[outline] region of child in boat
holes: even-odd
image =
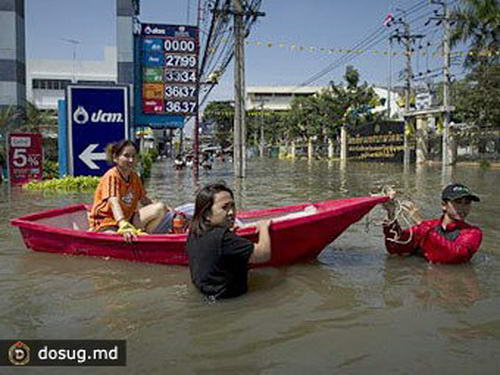
[[[137,229],[148,233],[152,233],[170,208],[160,202],[153,203],[147,196],[139,176],[134,170],[138,152],[137,147],[131,140],[123,140],[107,146],[107,156],[109,161],[116,164],[102,176],[95,193],[93,205],[89,217],[89,226],[92,231],[99,232],[117,232],[122,233],[125,241],[130,242],[136,239]]]
[[[395,218],[394,191],[388,195],[392,199],[382,205],[387,211],[388,217],[383,227],[387,251],[392,254],[421,255],[429,262],[438,263],[461,263],[469,261],[478,250],[482,239],[482,232],[480,228],[470,225],[464,221],[471,209],[471,201],[481,201],[466,185],[454,183],[449,185],[443,190],[441,195],[443,215],[438,219],[421,221],[418,216],[414,219],[418,224],[403,231]],[[418,211],[414,206],[413,212]]]
[[[218,299],[235,297],[247,293],[248,262],[259,263],[269,261],[271,254],[271,243],[269,231],[270,220],[261,221],[256,224],[259,238],[256,244],[233,233],[236,214],[233,192],[223,184],[212,184],[204,187],[196,196],[194,216],[190,226],[186,249],[188,254],[192,282],[199,290],[203,294],[213,300]]]

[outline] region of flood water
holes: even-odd
[[[482,202],[474,205],[468,221],[482,226],[484,237],[482,247],[470,264],[448,266],[427,264],[422,258],[391,257],[386,254],[379,222],[384,212],[376,207],[367,219],[353,225],[314,261],[285,267],[257,269],[250,272],[250,290],[247,295],[227,302],[206,304],[191,284],[188,268],[32,252],[26,250],[17,228],[11,227],[8,220],[24,214],[74,203],[91,201],[91,194],[60,193],[52,194],[8,189],[5,183],[0,188],[0,339],[127,339],[127,367],[90,368],[0,368],[0,374],[89,374],[296,374],[369,373],[394,374],[498,374],[500,370],[500,254],[499,205],[500,171],[457,166],[450,172],[453,180],[466,183],[481,196]],[[199,184],[223,180],[233,187],[239,209],[250,209],[365,195],[384,185],[392,185],[419,204],[426,218],[440,216],[439,196],[444,180],[440,168],[431,166],[405,171],[399,164],[356,163],[288,161],[254,159],[249,162],[247,179],[234,182],[231,164],[216,164],[213,171],[200,172]],[[155,163],[152,177],[147,186],[151,198],[164,200],[174,206],[192,200],[196,186],[189,171],[174,172],[168,162]]]

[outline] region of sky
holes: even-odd
[[[429,0],[357,0],[345,1],[323,0],[262,0],[261,10],[267,14],[255,23],[247,39],[248,43],[245,47],[245,86],[299,86],[333,63],[337,67],[309,85],[322,86],[330,81],[341,82],[347,63],[359,70],[361,80],[377,86],[387,85],[389,74],[388,57],[380,53],[388,49],[388,32],[397,28],[383,28],[383,21],[388,13],[403,14],[400,9],[406,10],[413,32],[426,35],[416,47],[418,51],[437,52],[443,28],[432,23],[426,28],[423,24],[438,6],[429,4]],[[78,60],[103,60],[104,46],[116,46],[116,0],[26,0],[25,18],[27,59],[72,59],[74,45],[62,39],[77,39],[76,54]],[[141,0],[140,22],[171,24],[196,24],[198,0]],[[329,50],[351,49],[374,31],[387,35],[356,58],[343,63],[338,59],[347,55]],[[232,63],[217,86],[212,92],[209,100],[232,99],[234,95]],[[416,73],[442,66],[442,57],[425,57],[420,55],[413,58],[413,69]],[[394,42],[393,51],[399,54],[392,59],[392,85],[403,84],[398,78],[405,62],[401,46]],[[451,71],[459,75],[462,70],[457,61]],[[449,0],[452,4],[457,0]],[[428,41],[431,45],[425,46]]]

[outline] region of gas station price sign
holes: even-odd
[[[178,25],[141,24],[142,76],[142,107],[143,113],[151,114],[180,115],[189,115],[197,112],[197,90],[199,55],[199,49],[198,28],[193,26]]]

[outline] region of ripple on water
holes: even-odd
[[[280,268],[258,269],[250,271],[249,294],[231,301],[207,305],[191,284],[188,268],[27,252],[18,231],[5,220],[0,223],[0,331],[6,337],[71,338],[126,338],[130,347],[130,368],[133,373],[163,373],[165,368],[177,372],[200,372],[209,368],[216,372],[329,373],[336,368],[345,373],[368,372],[376,367],[381,372],[413,372],[417,368],[458,372],[494,373],[500,346],[497,314],[500,291],[500,233],[496,208],[500,200],[495,188],[500,182],[500,172],[456,168],[452,179],[467,183],[482,196],[482,202],[473,207],[470,221],[480,223],[484,233],[482,248],[469,265],[448,267],[429,264],[419,258],[390,257],[385,253],[381,230],[377,224],[381,212],[376,210],[366,233],[364,220],[352,226],[320,255],[317,261]],[[147,188],[152,199],[162,199],[174,206],[193,200],[197,189],[206,183],[225,180],[234,190],[238,208],[249,209],[364,195],[385,185],[391,185],[418,203],[427,218],[440,215],[439,192],[442,188],[440,171],[432,166],[404,172],[400,165],[377,163],[348,163],[345,169],[339,162],[301,161],[292,162],[266,159],[250,161],[246,180],[232,180],[232,165],[216,163],[210,173],[201,172],[199,181],[193,180],[191,171],[175,172],[166,160],[155,164]],[[7,189],[0,185],[0,210],[5,218],[12,218],[35,211],[92,200],[92,194],[51,194]]]

